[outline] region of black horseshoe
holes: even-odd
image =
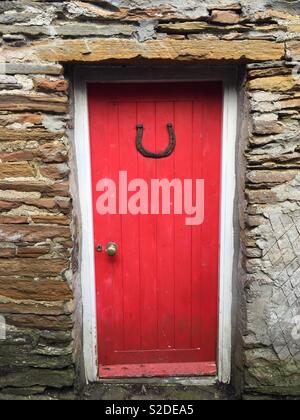
[[[176,137],[174,128],[172,123],[168,123],[167,126],[168,131],[169,135],[169,144],[167,148],[163,152],[159,153],[154,153],[149,151],[145,149],[142,143],[143,140],[144,126],[143,124],[138,124],[137,127],[136,145],[138,151],[145,157],[149,158],[158,159],[165,158],[171,155],[175,149],[176,145]]]

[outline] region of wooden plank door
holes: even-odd
[[[99,376],[104,377],[124,377],[216,374],[218,317],[219,238],[221,163],[222,102],[223,92],[222,83],[199,83],[129,84],[90,84],[88,88],[94,218],[95,252],[97,299],[97,317],[99,364]],[[156,153],[163,152],[171,139],[167,124],[172,124],[176,141],[175,150],[167,157],[158,159],[143,156],[136,148],[137,124],[143,124],[142,143],[147,150]],[[184,201],[187,195],[184,186],[192,186],[192,201],[203,199],[203,221],[187,223],[188,214],[184,210]],[[174,187],[169,196],[164,191],[154,200],[152,184],[163,180],[182,185],[182,197]],[[115,243],[118,248],[115,256],[109,256],[106,251],[107,243]],[[130,199],[139,207],[138,215],[128,211]],[[137,194],[147,187],[148,202],[137,198]],[[203,197],[197,195],[196,180],[202,181]],[[163,200],[170,204],[170,211],[163,211]],[[183,210],[180,214],[180,196]],[[107,214],[101,207],[106,206]]]

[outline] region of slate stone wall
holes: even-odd
[[[300,1],[261,0],[240,2],[211,0],[139,0],[83,1],[0,1],[0,313],[7,323],[7,340],[0,340],[0,388],[2,395],[26,395],[50,393],[72,389],[75,380],[74,355],[80,353],[80,328],[73,329],[74,323],[78,324],[80,309],[78,267],[80,263],[77,234],[80,223],[72,208],[75,186],[70,189],[70,169],[73,168],[72,123],[70,119],[70,100],[73,95],[65,69],[77,63],[112,65],[116,63],[150,65],[181,63],[215,64],[234,63],[246,69],[245,100],[251,115],[246,122],[248,134],[243,157],[246,174],[238,174],[239,179],[245,179],[240,198],[241,216],[241,247],[239,285],[237,348],[239,362],[235,365],[246,394],[263,393],[285,395],[300,394],[300,138]]]

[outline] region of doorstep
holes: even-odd
[[[236,400],[232,387],[216,384],[214,378],[168,378],[164,379],[160,378],[138,378],[136,379],[111,379],[99,380],[99,382],[86,386],[83,391],[82,396],[82,400],[99,400],[114,401],[137,400],[170,400],[184,401],[201,400]]]

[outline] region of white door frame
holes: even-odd
[[[169,67],[153,68],[144,69],[140,67],[86,67],[80,66],[75,69],[74,81],[75,97],[75,148],[77,167],[77,175],[81,216],[81,273],[83,308],[83,347],[85,367],[86,382],[96,382],[98,378],[97,334],[96,321],[96,289],[94,259],[94,241],[92,199],[90,149],[88,113],[87,83],[139,82],[202,81],[223,81],[224,88],[223,135],[221,213],[220,255],[219,294],[219,328],[218,357],[218,374],[216,379],[223,383],[229,383],[231,378],[232,338],[232,292],[234,249],[234,201],[236,190],[236,176],[235,165],[237,129],[238,93],[237,86],[237,72],[235,68],[214,66],[206,67],[181,67],[173,69]]]

